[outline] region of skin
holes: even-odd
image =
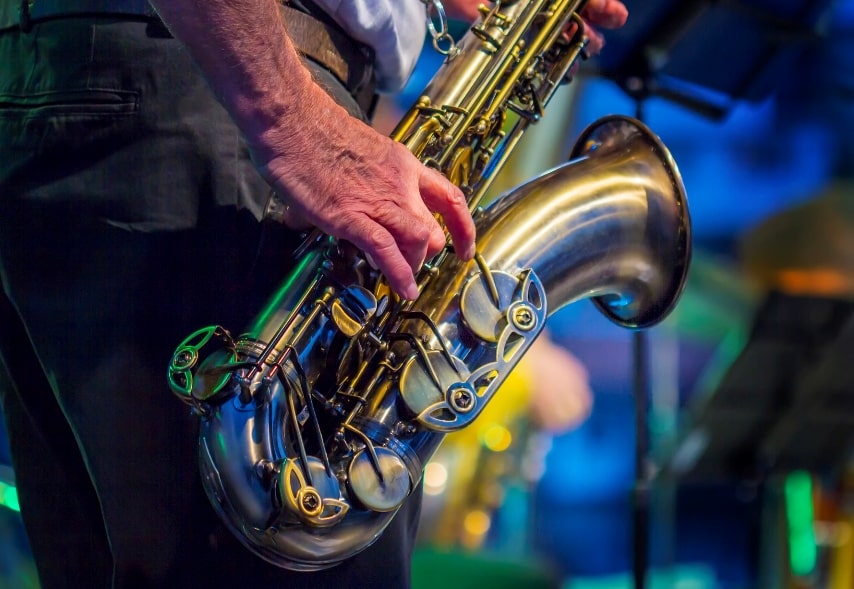
[[[350,241],[368,255],[402,298],[415,299],[419,293],[413,276],[426,259],[438,253],[445,246],[445,234],[433,213],[440,213],[458,254],[464,261],[474,256],[475,228],[462,193],[441,174],[422,165],[406,148],[345,113],[312,79],[285,30],[276,0],[151,0],[164,22],[185,46],[246,139],[256,168],[279,195],[285,195],[296,216],[337,238]],[[603,26],[620,25],[625,19],[625,6],[612,0],[590,1],[585,14],[591,23]],[[452,0],[445,3],[450,16],[472,20],[478,15],[473,0]]]

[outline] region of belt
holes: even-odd
[[[282,2],[281,9],[285,15],[285,26],[292,41],[300,53],[322,65],[338,78],[356,99],[363,111],[369,112],[373,103],[375,87],[374,68],[374,53],[371,48],[354,40],[336,25],[318,20],[318,18]]]
[[[369,110],[373,101],[375,86],[373,71],[374,55],[370,48],[352,39],[334,23],[321,21],[316,17],[289,5],[284,0],[281,5],[288,34],[299,52],[329,70],[350,92],[365,111]],[[19,28],[25,32],[38,22],[71,17],[89,17],[96,16],[159,19],[155,10],[146,0],[0,0],[0,32]]]

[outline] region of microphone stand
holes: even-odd
[[[635,589],[646,589],[646,574],[649,567],[650,491],[647,462],[649,430],[648,423],[648,388],[649,379],[647,363],[648,347],[647,334],[643,331],[635,331],[633,335],[633,390],[635,421],[635,477],[632,493],[632,511],[633,515],[632,548],[633,581]]]
[[[648,474],[649,428],[649,389],[648,338],[645,330],[637,330],[632,333],[632,388],[634,404],[635,438],[635,449],[634,456],[635,476],[632,492],[632,569],[633,585],[635,589],[645,589],[649,564],[650,506],[650,482]],[[643,103],[648,95],[649,81],[640,77],[629,81],[628,87],[635,102],[635,118],[643,122]]]

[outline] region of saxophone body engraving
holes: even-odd
[[[482,411],[505,378],[541,332],[549,315],[566,304],[588,297],[612,320],[631,329],[652,325],[667,315],[681,292],[690,256],[690,225],[682,182],[666,148],[646,127],[629,117],[608,117],[592,124],[579,140],[569,161],[506,193],[485,208],[478,207],[483,194],[525,128],[540,117],[546,102],[584,49],[583,35],[563,35],[568,22],[577,20],[581,2],[500,2],[486,10],[392,135],[425,163],[442,171],[467,194],[479,234],[476,258],[463,262],[447,248],[418,273],[420,296],[416,301],[401,301],[353,247],[316,232],[302,246],[297,266],[243,334],[235,339],[221,326],[200,329],[178,346],[169,368],[169,386],[200,416],[200,470],[210,502],[237,537],[251,550],[273,564],[298,571],[331,567],[371,546],[421,480],[423,469],[446,433],[468,426]]]

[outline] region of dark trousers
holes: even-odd
[[[240,137],[179,46],[153,23],[69,19],[36,25],[30,33],[8,32],[0,35],[0,195],[0,397],[8,430],[24,522],[44,589],[114,587],[406,587],[420,498],[410,500],[383,536],[362,554],[332,569],[317,573],[297,573],[275,568],[248,552],[220,523],[200,486],[196,452],[196,422],[166,388],[166,366],[178,342],[199,327],[217,323],[240,332],[287,269],[293,234],[257,221],[270,192],[254,171]],[[314,75],[334,90],[334,80],[318,67]],[[343,88],[335,96],[351,109],[356,107]]]

